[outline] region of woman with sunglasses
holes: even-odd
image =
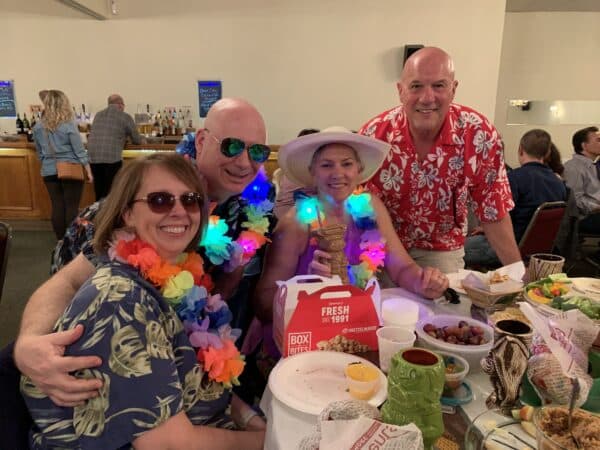
[[[393,283],[427,298],[439,298],[448,286],[448,278],[436,268],[420,268],[407,253],[395,232],[389,214],[379,199],[365,192],[357,191],[357,187],[371,177],[382,163],[389,150],[389,145],[381,141],[353,133],[341,127],[331,127],[320,132],[297,138],[279,148],[279,165],[287,176],[299,186],[316,186],[317,196],[298,199],[295,206],[281,219],[275,230],[258,287],[257,303],[258,318],[267,323],[272,320],[272,304],[278,280],[286,280],[295,275],[307,274],[332,275],[332,254],[319,248],[319,235],[332,226],[346,227],[343,236],[345,243],[344,253],[346,258],[339,276],[360,287],[364,287],[368,279],[379,274],[384,266]]]
[[[99,355],[103,360],[101,366],[78,371],[75,376],[82,379],[98,378],[104,382],[96,397],[74,407],[58,407],[25,376],[22,381],[22,393],[35,423],[30,441],[31,449],[62,448],[117,449],[124,448],[147,449],[263,448],[264,431],[233,431],[234,424],[223,413],[232,400],[232,411],[240,415],[244,406],[238,399],[230,399],[230,389],[243,369],[243,362],[235,348],[229,323],[232,314],[219,296],[210,296],[211,280],[203,271],[202,259],[194,252],[207,223],[208,212],[203,183],[192,166],[179,155],[157,154],[135,160],[123,168],[95,221],[96,229],[93,244],[101,262],[95,273],[79,290],[70,305],[56,324],[54,331],[63,331],[83,325],[84,331],[80,339],[65,350],[66,356]],[[261,428],[264,424],[256,417],[249,427]]]

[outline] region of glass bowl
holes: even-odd
[[[566,450],[577,449],[574,443],[569,436],[567,429],[567,424],[568,408],[561,406],[546,406],[536,410],[533,418],[536,431],[536,437],[539,450]],[[578,408],[574,410],[573,423],[573,432],[578,437],[581,448],[590,449],[600,448],[600,418]]]

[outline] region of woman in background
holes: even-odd
[[[545,164],[550,167],[557,176],[562,179],[564,171],[564,167],[561,161],[561,156],[560,152],[556,146],[552,141],[550,147],[550,151],[544,159]]]
[[[33,130],[33,135],[38,157],[41,163],[41,174],[51,199],[52,209],[51,219],[54,232],[58,241],[62,238],[69,223],[74,219],[77,214],[84,184],[84,180],[59,179],[57,175],[56,161],[78,163],[83,165],[91,183],[93,179],[86,150],[83,145],[76,125],[73,120],[73,113],[71,105],[63,91],[53,90],[39,92],[44,108],[42,119],[36,124]]]

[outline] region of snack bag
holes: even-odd
[[[572,310],[560,313],[551,317],[543,317],[530,305],[526,303],[518,304],[525,315],[531,322],[536,334],[533,339],[531,351],[532,355],[529,360],[527,374],[532,385],[544,403],[568,404],[572,391],[571,379],[576,378],[580,386],[580,393],[576,401],[576,406],[581,406],[587,399],[593,380],[587,373],[588,362],[587,355],[598,333],[600,327],[579,310]]]

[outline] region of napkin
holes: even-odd
[[[492,293],[507,293],[519,291],[523,286],[522,279],[525,273],[525,267],[522,261],[519,261],[484,274],[476,271],[470,271],[463,280],[463,284],[478,289],[488,291]],[[495,283],[490,283],[491,278],[496,275],[509,276],[506,281]]]
[[[345,420],[325,421],[321,423],[321,437],[319,450],[362,449],[368,449],[375,448],[383,450],[423,450],[424,448],[421,431],[413,423],[402,426],[383,423],[367,417],[362,416],[353,420]]]

